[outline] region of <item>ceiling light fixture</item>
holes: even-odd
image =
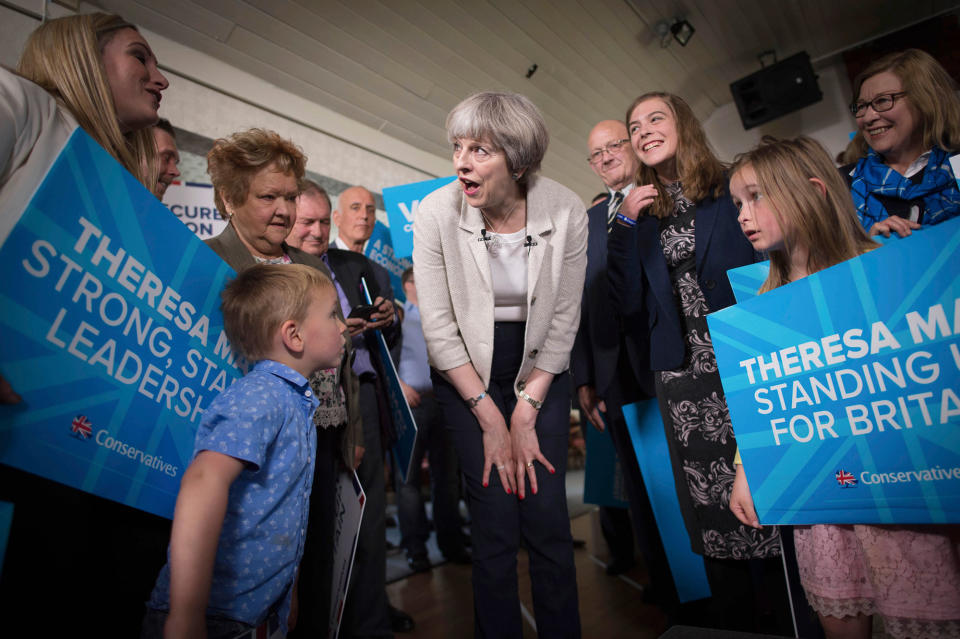
[[[696,29],[686,20],[679,17],[664,20],[657,22],[654,26],[654,30],[660,39],[660,44],[661,48],[667,48],[670,44],[672,40],[676,40],[681,46],[686,46]]]
[[[670,31],[677,42],[682,46],[686,46],[695,31],[694,27],[689,22],[684,19],[678,19],[670,26]]]

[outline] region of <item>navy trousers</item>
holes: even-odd
[[[528,487],[524,501],[505,493],[496,469],[491,470],[488,487],[481,486],[484,458],[481,428],[455,388],[434,371],[434,387],[461,463],[472,522],[473,558],[472,575],[476,637],[506,639],[523,637],[517,576],[517,556],[522,542],[528,552],[535,618],[539,637],[580,638],[580,624],[573,548],[565,490],[565,476],[569,436],[570,386],[567,372],[555,377],[536,422],[536,430],[541,450],[557,471],[553,475],[537,462],[535,468],[539,491],[535,496]],[[524,323],[496,323],[494,334],[494,352],[490,385],[487,391],[502,413],[508,426],[517,400],[512,388],[524,355]]]

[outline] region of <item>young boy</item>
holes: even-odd
[[[345,325],[338,319],[338,297],[332,281],[315,269],[301,265],[258,265],[241,272],[222,292],[223,328],[234,347],[254,365],[250,372],[218,396],[205,411],[196,436],[193,460],[183,477],[176,505],[167,565],[161,570],[147,606],[142,637],[254,637],[258,626],[285,634],[294,582],[303,552],[317,441],[311,417],[318,404],[307,379],[315,370],[338,367],[343,353]]]

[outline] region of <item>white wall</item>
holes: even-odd
[[[847,107],[850,101],[851,88],[842,59],[838,56],[818,64],[814,68],[823,97],[822,101],[780,118],[748,130],[744,129],[735,105],[732,101],[716,109],[712,115],[703,122],[709,139],[722,160],[729,161],[737,154],[748,150],[760,142],[762,136],[793,137],[803,134],[820,141],[835,158],[848,144],[850,133],[856,130],[855,122]]]

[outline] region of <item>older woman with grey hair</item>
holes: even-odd
[[[567,372],[570,352],[578,326],[586,262],[587,218],[582,200],[564,186],[536,174],[550,139],[542,116],[528,99],[518,94],[486,92],[468,97],[449,113],[446,124],[457,180],[425,197],[414,220],[414,263],[423,329],[433,373],[434,387],[462,464],[472,519],[475,632],[477,637],[522,637],[516,566],[521,539],[528,550],[537,630],[542,637],[580,637],[574,557],[564,485],[570,400]]]

